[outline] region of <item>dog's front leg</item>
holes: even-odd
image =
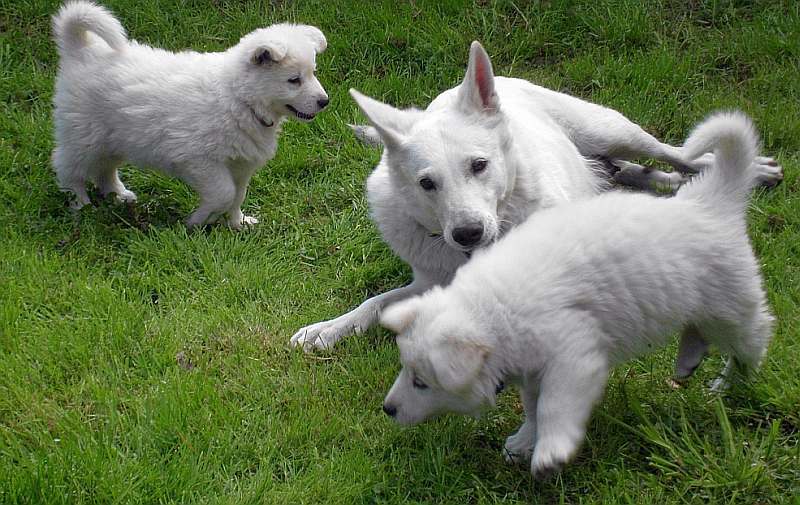
[[[247,216],[242,213],[241,207],[244,201],[252,174],[249,170],[241,173],[233,172],[233,177],[235,185],[235,195],[231,207],[228,211],[228,224],[231,229],[241,229],[243,225],[254,225],[258,223],[258,219],[251,216]]]
[[[313,324],[300,329],[291,339],[290,344],[294,346],[301,346],[305,351],[330,349],[343,337],[352,334],[361,334],[377,323],[380,313],[386,306],[413,296],[423,293],[436,284],[428,276],[415,272],[414,280],[411,284],[376,296],[368,299],[351,311],[334,319]]]
[[[548,363],[542,377],[536,414],[537,426],[537,439],[531,462],[531,472],[536,479],[543,479],[560,470],[562,466],[574,457],[585,437],[585,430],[593,408],[600,400],[603,394],[609,371],[606,358],[601,352],[589,349],[575,355],[557,356]]]
[[[536,411],[539,392],[539,382],[538,377],[531,377],[524,380],[520,390],[520,394],[524,409],[525,420],[516,433],[508,437],[504,445],[503,454],[506,462],[514,464],[527,463],[530,461],[533,451],[536,439]]]
[[[195,228],[212,222],[230,209],[236,195],[236,187],[228,169],[211,165],[206,167],[200,167],[189,174],[184,174],[183,179],[199,194],[200,200],[199,207],[190,215],[186,222],[188,228]]]

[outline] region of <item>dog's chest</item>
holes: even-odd
[[[277,133],[271,132],[258,138],[239,139],[241,140],[234,145],[234,152],[231,154],[229,164],[232,170],[247,171],[253,172],[262,166],[268,161],[274,157],[277,149]]]

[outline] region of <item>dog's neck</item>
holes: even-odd
[[[266,118],[258,113],[250,104],[246,104],[249,110],[258,124],[264,128],[270,128],[274,127],[276,122],[274,118]]]

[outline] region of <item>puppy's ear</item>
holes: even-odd
[[[280,62],[286,56],[287,48],[284,43],[277,41],[271,41],[266,43],[261,44],[253,50],[250,59],[251,63],[258,65],[267,65],[273,63]]]
[[[322,31],[317,28],[313,26],[307,25],[302,25],[301,27],[303,32],[312,42],[314,46],[316,53],[320,53],[324,51],[327,47],[327,41]]]
[[[467,390],[475,383],[484,365],[489,354],[488,347],[458,339],[448,338],[441,342],[434,344],[431,350],[430,359],[438,383],[447,391],[457,393]]]
[[[401,334],[417,317],[419,306],[419,297],[414,297],[391,305],[383,310],[380,316],[380,323],[381,325],[397,334]]]
[[[400,145],[411,128],[422,112],[417,110],[400,110],[364,95],[354,89],[350,89],[350,94],[379,135],[385,146],[394,148]]]
[[[494,76],[491,62],[487,53],[479,42],[473,41],[470,48],[469,62],[465,77],[458,93],[458,101],[461,108],[469,112],[478,111],[493,113],[499,109],[499,99],[495,90],[494,81]]]

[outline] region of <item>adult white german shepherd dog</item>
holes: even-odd
[[[468,261],[471,251],[490,244],[537,210],[596,195],[606,182],[599,172],[600,158],[619,169],[614,178],[639,188],[660,183],[676,189],[684,175],[652,170],[628,161],[642,156],[667,162],[683,173],[694,173],[712,164],[715,156],[709,152],[696,159],[687,159],[682,148],[662,143],[618,112],[514,78],[495,77],[488,54],[478,42],[472,42],[466,74],[462,84],[439,95],[426,110],[399,110],[351,90],[351,94],[374,128],[355,128],[362,138],[377,140],[385,146],[382,159],[367,181],[367,193],[372,216],[386,242],[414,270],[412,284],[372,297],[347,314],[302,328],[291,338],[291,343],[307,350],[329,348],[347,334],[361,333],[376,324],[383,307],[426,291],[434,285],[448,285],[458,268]],[[782,178],[781,169],[773,159],[757,157],[754,163],[760,181],[775,184]]]

